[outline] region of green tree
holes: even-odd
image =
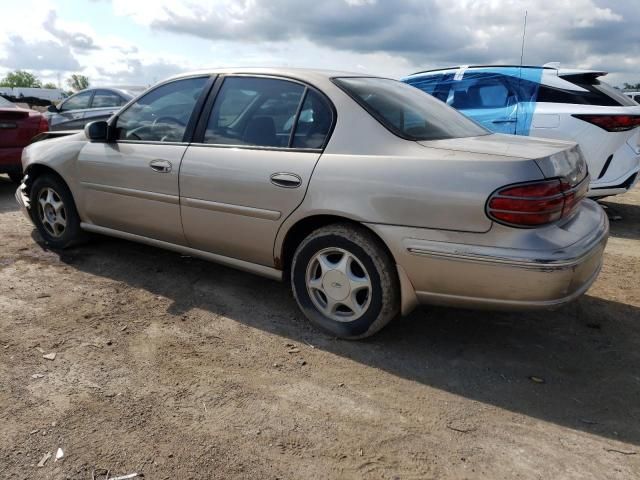
[[[52,82],[48,82],[44,84],[43,83],[42,88],[47,89],[56,89],[58,88],[57,85]]]
[[[640,90],[640,83],[634,84],[630,84],[625,82],[624,85],[624,89],[627,90]]]
[[[0,86],[7,87],[19,87],[26,88],[33,87],[37,88],[41,87],[41,83],[39,79],[34,75],[26,71],[18,70],[8,73],[0,82]]]
[[[72,74],[70,78],[66,81],[72,90],[77,91],[83,90],[89,87],[90,83],[88,77],[78,74]]]

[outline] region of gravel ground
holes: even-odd
[[[43,249],[31,225],[15,207],[12,185],[0,176],[0,477],[8,479],[89,479],[108,469],[110,477],[141,471],[147,479],[300,479],[305,478],[454,479],[638,479],[640,470],[640,189],[605,203],[615,220],[602,274],[586,296],[559,311],[516,314],[425,308],[391,325],[369,341],[349,342],[329,338],[308,326],[284,285],[195,259],[123,241],[104,238],[62,253]],[[36,466],[48,452],[54,455],[41,467]],[[57,449],[62,448],[65,457],[54,462]],[[54,361],[42,356],[55,352]]]

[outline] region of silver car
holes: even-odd
[[[300,308],[310,321],[332,335],[352,339],[370,336],[400,314],[407,314],[419,303],[507,309],[551,308],[583,295],[598,275],[608,234],[608,219],[596,202],[584,199],[590,181],[584,159],[575,143],[493,134],[431,96],[395,80],[336,72],[289,69],[223,69],[172,77],[130,103],[108,122],[93,122],[81,133],[33,144],[25,150],[22,161],[26,176],[15,197],[49,246],[63,248],[83,240],[87,231],[110,235],[196,256],[278,280],[289,281]]]
[[[87,124],[93,121],[108,119],[130,100],[144,91],[146,87],[133,86],[129,87],[106,87],[86,89],[71,96],[56,106],[51,104],[45,114],[49,122],[50,130],[56,131],[61,130],[81,130]]]

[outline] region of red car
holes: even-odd
[[[21,108],[0,96],[0,174],[5,173],[15,182],[19,182],[22,177],[21,157],[23,148],[28,145],[33,137],[40,133],[48,131],[49,127],[47,120],[42,114],[36,111]]]

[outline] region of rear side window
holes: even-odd
[[[224,81],[216,97],[204,135],[203,142],[208,144],[303,149],[322,149],[327,142],[333,122],[333,110],[326,98],[316,91],[299,83],[281,79],[258,77],[228,77]]]
[[[61,111],[65,111],[83,109],[89,108],[89,102],[93,93],[91,90],[86,92],[82,92],[75,95],[66,100],[61,106]]]
[[[407,84],[394,80],[370,77],[344,77],[334,79],[335,83],[347,93],[369,113],[393,133],[402,138],[416,141],[478,136],[489,134],[490,132],[447,105],[428,94]]]
[[[204,143],[215,144],[259,146],[264,147],[288,147],[294,120],[306,88],[301,84],[279,79],[247,77],[228,77],[224,81],[217,96],[208,122],[204,137]]]
[[[541,85],[538,93],[537,102],[592,105],[601,106],[632,106],[636,103],[621,92],[604,82],[589,76],[583,75],[576,75],[574,76],[563,76],[562,79],[572,83],[586,91],[565,90],[545,85]]]
[[[158,142],[182,142],[189,121],[196,103],[209,77],[200,77],[177,80],[163,85],[150,91],[128,107],[117,119],[117,138],[123,140]]]
[[[117,107],[122,105],[125,103],[123,98],[114,92],[106,90],[97,90],[93,98],[92,103],[92,108],[98,108]]]
[[[331,128],[333,115],[330,107],[322,96],[313,90],[308,90],[307,94],[301,109],[294,135],[292,147],[297,148],[301,148],[318,149],[324,146]]]

